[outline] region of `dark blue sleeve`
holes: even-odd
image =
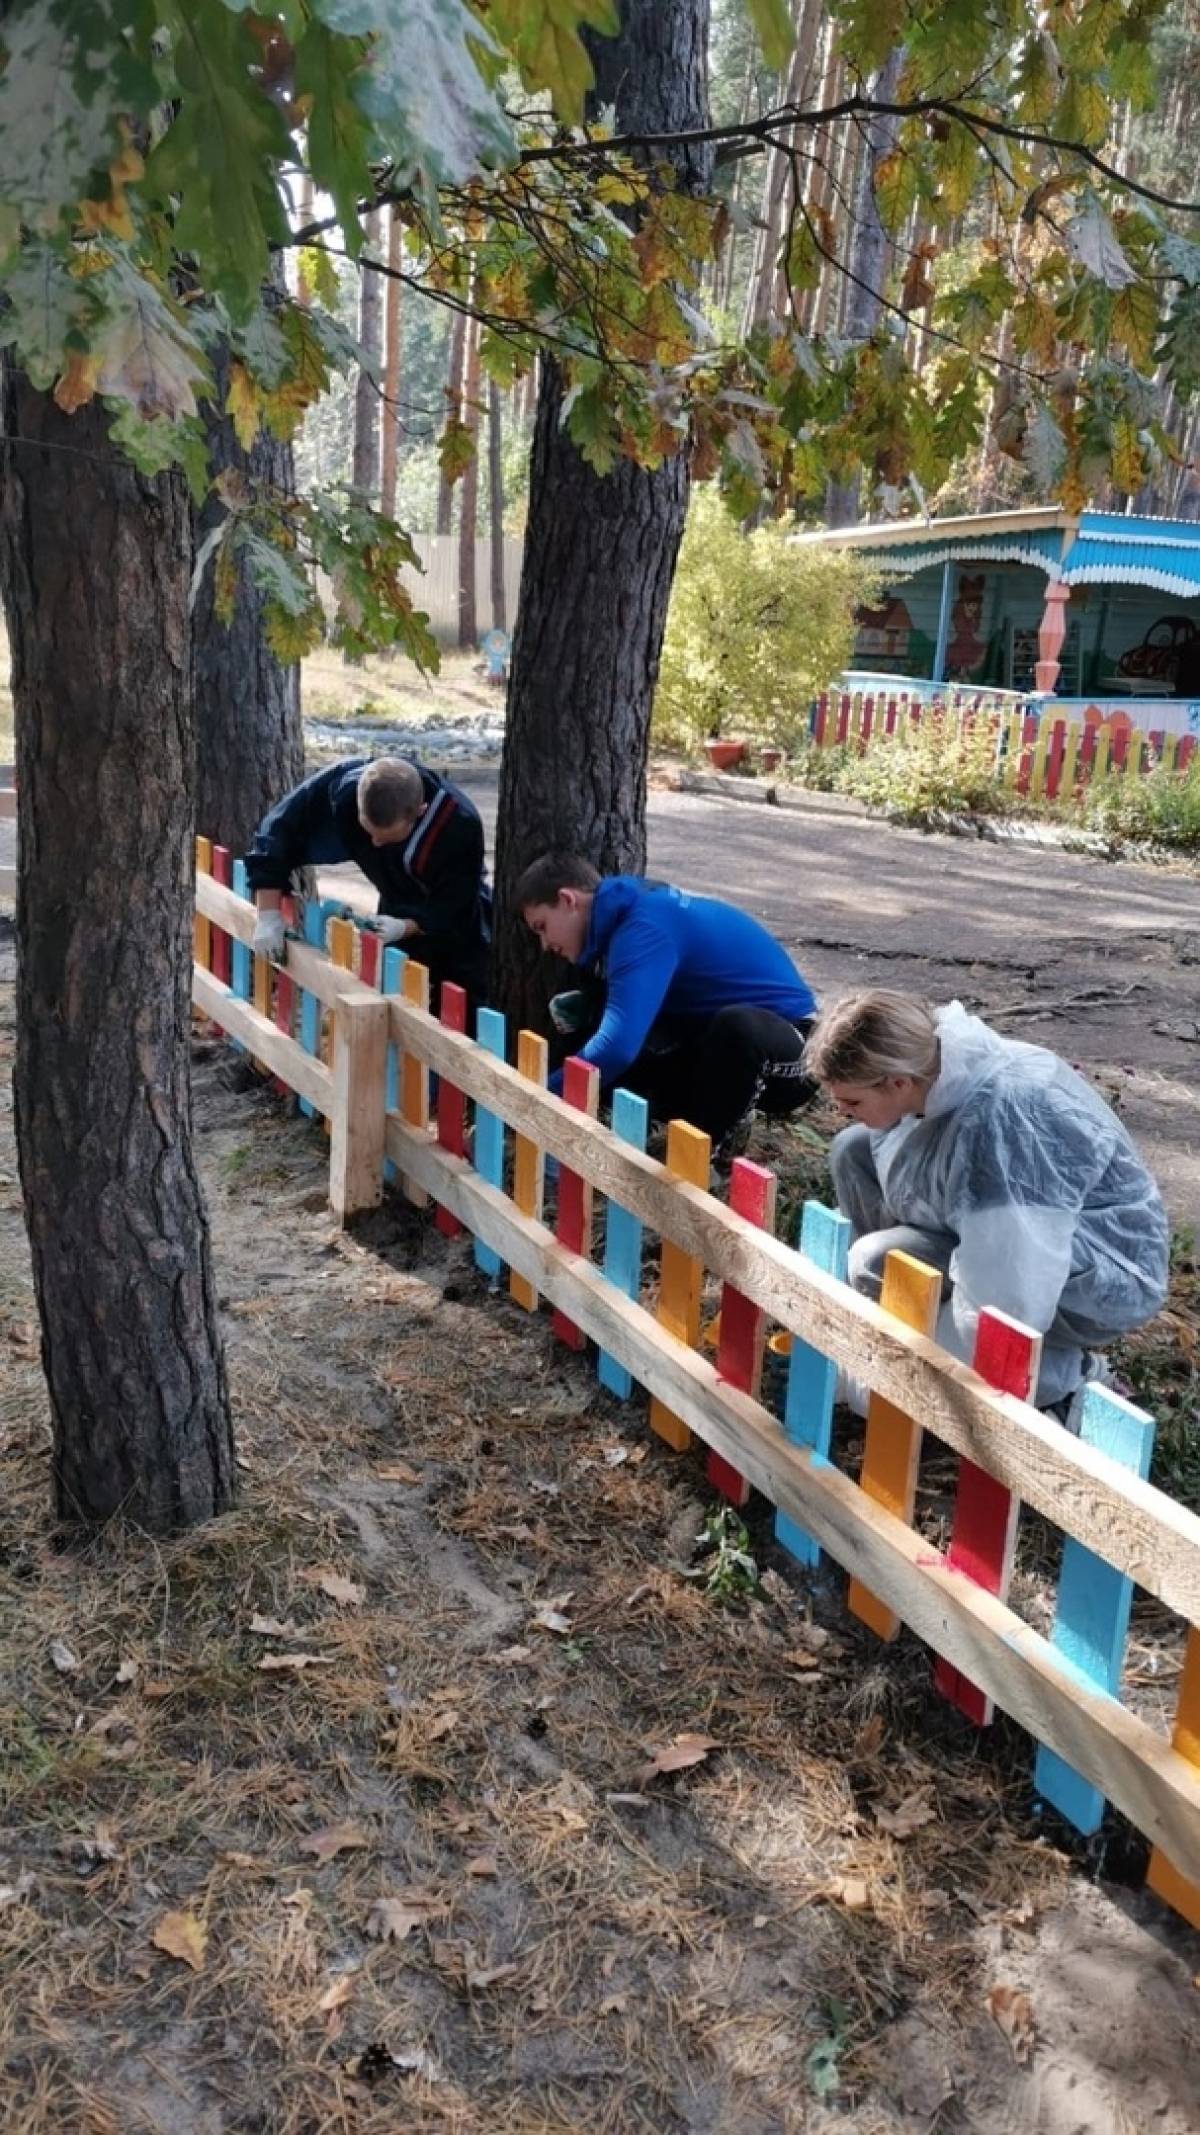
[[[678,956],[668,937],[644,911],[638,911],[616,929],[610,947],[605,975],[606,991],[605,1008],[598,1030],[581,1050],[580,1057],[598,1068],[603,1086],[612,1086],[637,1058],[660,1011],[677,966]]]
[[[331,800],[331,787],[345,767],[337,763],[314,774],[276,804],[264,818],[245,857],[248,883],[251,894],[264,889],[288,891],[294,871],[312,862],[330,864],[350,857],[336,829]]]

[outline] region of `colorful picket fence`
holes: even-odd
[[[1196,738],[1155,727],[1131,727],[1126,720],[1084,723],[1053,717],[1051,703],[953,690],[933,698],[893,691],[824,694],[813,702],[809,717],[809,739],[815,748],[845,748],[860,754],[879,747],[904,747],[924,726],[951,723],[956,733],[981,732],[990,737],[997,779],[1022,798],[1067,801],[1111,778],[1142,775],[1157,767],[1184,772],[1196,751]]]
[[[847,1286],[844,1218],[810,1202],[794,1248],[774,1235],[774,1177],[756,1164],[734,1164],[727,1205],[712,1195],[706,1138],[681,1121],[671,1127],[666,1164],[646,1156],[643,1100],[617,1091],[611,1128],[598,1119],[595,1078],[580,1061],[570,1066],[563,1100],[545,1089],[545,1041],[519,1032],[512,1066],[503,1017],[484,1009],[469,1037],[460,990],[445,986],[435,1017],[423,968],[321,908],[311,908],[281,970],[248,956],[254,907],[219,878],[224,862],[202,845],[196,893],[195,1005],[330,1124],[330,1200],[341,1218],[380,1201],[386,1165],[412,1204],[432,1204],[440,1228],[470,1233],[477,1265],[530,1312],[548,1306],[556,1335],[576,1352],[593,1345],[599,1382],[620,1398],[645,1389],[651,1426],[673,1446],[704,1442],[711,1481],[736,1504],[756,1487],[776,1506],[778,1540],[807,1568],[825,1552],[849,1574],[848,1607],[884,1640],[906,1624],[931,1648],[936,1686],[976,1726],[1002,1707],[1035,1738],[1035,1790],[1081,1832],[1094,1833],[1110,1800],[1153,1841],[1150,1886],[1200,1927],[1200,1519],[1146,1481],[1153,1421],[1107,1389],[1089,1389],[1079,1439],[1027,1403],[1038,1369],[1039,1337],[994,1311],[982,1314],[972,1370],[931,1340],[940,1277],[903,1255],[891,1255],[879,1306]],[[1172,1741],[1121,1699],[1123,1660],[1135,1584],[1183,1619],[1188,1639]],[[1066,1536],[1052,1628],[1047,1637],[1010,1608],[1008,1590],[1022,1505],[1045,1517]],[[939,1551],[913,1524],[921,1434],[931,1433],[961,1456],[949,1545]],[[838,1366],[872,1388],[861,1470],[855,1479],[834,1462],[831,1431]],[[701,1291],[712,1280],[721,1286],[715,1356],[701,1346]],[[778,1417],[763,1402],[760,1378],[766,1348],[785,1369]],[[646,1237],[660,1240],[654,1309],[642,1301]],[[555,1227],[542,1220],[545,1158],[559,1165]],[[336,956],[317,937],[334,931]]]

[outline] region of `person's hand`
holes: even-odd
[[[380,915],[363,922],[366,928],[378,936],[385,945],[398,945],[409,939],[417,930],[416,924],[412,919]]]
[[[579,1031],[587,1019],[587,998],[581,990],[566,990],[553,996],[548,1005],[548,1012],[554,1029],[560,1036],[569,1036]]]
[[[275,962],[283,962],[286,954],[286,925],[282,909],[258,910],[251,948],[254,954],[268,958]]]

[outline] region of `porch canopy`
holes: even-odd
[[[798,545],[832,545],[861,551],[892,586],[933,567],[942,567],[942,597],[931,680],[944,680],[953,568],[961,564],[1024,565],[1044,574],[1045,609],[1038,635],[1037,690],[1048,693],[1056,685],[1070,589],[1091,584],[1143,587],[1190,601],[1200,601],[1200,522],[1092,511],[1073,514],[1058,505],[929,520],[905,519],[803,533],[793,537]]]

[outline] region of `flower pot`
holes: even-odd
[[[713,768],[719,771],[729,770],[742,761],[746,752],[746,744],[740,741],[728,740],[710,740],[705,743],[706,754]]]
[[[765,747],[759,753],[759,766],[764,773],[769,774],[776,772],[779,768],[783,760],[783,749],[772,747]]]

